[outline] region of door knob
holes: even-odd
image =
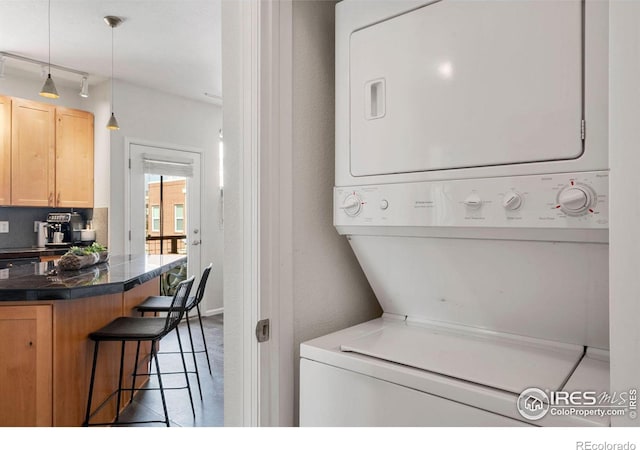
[[[199,245],[201,242],[201,240],[194,240],[193,242],[192,240],[192,245]]]

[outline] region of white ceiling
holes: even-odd
[[[51,0],[51,63],[89,73],[89,84],[107,80],[111,73],[111,29],[103,20],[103,16],[114,15],[123,18],[123,23],[114,30],[114,78],[136,84],[202,101],[221,102],[204,95],[205,92],[221,98],[221,0]],[[48,0],[0,0],[0,51],[14,54],[42,61],[47,61],[48,36],[47,29]],[[29,70],[40,73],[38,66],[7,59],[5,63],[7,75],[13,70]],[[53,79],[73,79],[79,84],[80,77],[52,71]]]

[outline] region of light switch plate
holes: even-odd
[[[9,233],[9,222],[7,221],[0,221],[0,233]]]

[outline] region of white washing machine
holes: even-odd
[[[334,223],[339,233],[347,237],[385,313],[381,318],[301,344],[300,419],[301,426],[609,426],[609,418],[548,414],[541,418],[526,418],[517,410],[518,396],[529,387],[545,392],[588,390],[601,393],[609,391],[607,74],[608,54],[608,4],[604,1],[485,0],[381,1],[344,0],[336,6],[336,186],[334,190]]]

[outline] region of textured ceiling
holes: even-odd
[[[204,95],[205,92],[221,98],[221,0],[51,0],[51,63],[89,73],[89,81],[94,83],[108,79],[111,73],[111,29],[102,21],[105,15],[121,16],[125,20],[114,32],[115,62],[114,77],[128,82],[203,101],[216,101]],[[48,1],[44,0],[0,0],[0,51],[47,62],[48,37],[47,32]],[[6,60],[7,69],[41,71],[37,66]],[[69,78],[65,73],[59,73],[58,78]],[[57,71],[51,70],[55,79]]]

